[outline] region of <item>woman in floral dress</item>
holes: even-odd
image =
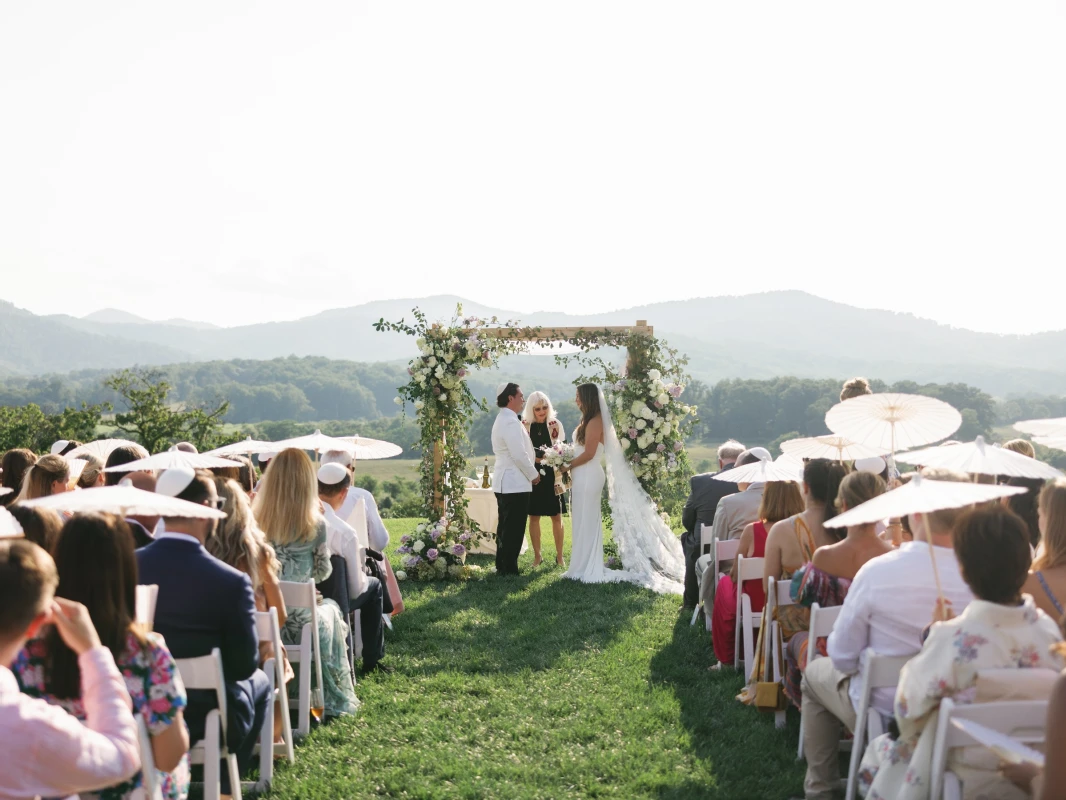
[[[259,525],[274,548],[281,567],[279,577],[281,581],[303,583],[312,580],[319,584],[331,575],[330,552],[326,537],[326,524],[321,511],[316,474],[309,458],[300,450],[286,449],[272,459],[253,504],[253,511]],[[332,717],[357,713],[360,703],[355,694],[346,644],[349,628],[339,607],[334,600],[320,599],[317,608],[323,685],[316,690],[322,692],[326,717]],[[290,608],[280,635],[285,644],[299,643],[303,626],[312,620],[310,609]],[[298,680],[289,682],[290,693],[298,690]],[[293,664],[296,669],[311,666]]]
[[[1035,605],[1031,596],[1021,594],[1031,561],[1027,527],[1015,514],[1001,507],[971,511],[957,521],[954,531],[954,548],[962,574],[975,598],[957,618],[933,624],[922,650],[903,668],[896,694],[895,707],[899,738],[879,737],[869,745],[860,770],[860,788],[868,788],[866,798],[913,800],[930,797],[931,762],[940,702],[948,696],[956,703],[991,702],[1003,696],[994,690],[986,691],[977,671],[992,669],[1044,669],[1058,671],[1064,667],[1063,657],[1051,648],[1061,640],[1058,625]],[[999,758],[981,747],[950,750],[946,767],[962,781],[964,798],[990,800],[1027,797],[998,771]],[[1015,692],[1029,681],[1011,680]]]
[[[169,650],[160,634],[146,632],[134,620],[137,574],[133,535],[121,518],[94,514],[76,516],[66,523],[53,551],[60,582],[55,595],[85,604],[103,644],[111,650],[131,698],[134,712],[142,715],[151,738],[152,749],[163,797],[170,800],[186,797],[189,784],[189,769],[186,754],[190,743],[182,712],[186,704],[186,693]],[[87,719],[80,695],[80,672],[76,656],[63,642],[54,628],[28,643],[11,666],[23,692],[61,707],[79,719]],[[119,800],[132,797],[143,781],[140,772],[127,782],[80,797]]]

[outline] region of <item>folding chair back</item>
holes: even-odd
[[[227,763],[231,791],[234,798],[241,798],[240,776],[235,755],[228,752],[227,743],[227,707],[225,683],[220,649],[214,648],[210,655],[196,658],[174,660],[186,690],[200,690],[215,691],[217,700],[217,708],[210,711],[206,716],[204,739],[193,744],[189,751],[190,764],[203,764],[204,784],[203,797],[207,800],[219,800],[221,793],[219,763],[223,758]]]
[[[151,630],[154,624],[154,617],[158,594],[158,585],[153,584],[149,585],[140,585],[136,586],[135,605],[135,621]]]
[[[138,741],[140,754],[143,797],[147,800],[162,800],[161,788],[159,784],[159,776],[154,763],[154,755],[151,744],[151,740],[143,716],[136,712],[134,716],[138,731]]]
[[[978,723],[1027,745],[1042,744],[1046,737],[1047,700],[1011,701],[957,705],[949,698],[945,698],[940,705],[932,758],[931,797],[943,797],[947,800],[961,799],[959,783],[953,774],[945,772],[948,754],[950,749],[981,744],[951,722],[955,719],[967,719]]]
[[[697,525],[700,543],[699,548],[699,556],[709,552],[714,542],[713,525],[708,525],[704,523],[697,523]]]
[[[761,583],[764,572],[765,558],[747,558],[737,555],[737,625],[735,637],[735,666],[739,666],[740,650],[741,643],[743,643],[743,654],[746,678],[750,679],[754,666],[755,629],[761,628],[761,613],[757,616],[753,611],[750,598],[743,590],[745,581],[758,579]]]
[[[820,657],[817,646],[817,639],[829,636],[843,606],[822,608],[818,603],[814,603],[811,608],[808,632],[807,665]],[[804,751],[803,747],[804,725],[801,711],[800,733],[798,748],[798,759],[802,760]]]
[[[861,678],[862,682],[859,708],[857,714],[846,789],[846,800],[854,800],[857,790],[858,770],[867,743],[884,733],[884,726],[880,713],[870,705],[873,690],[883,688],[893,688],[897,686],[902,668],[911,657],[893,657],[880,655],[867,648]],[[808,646],[808,652],[813,641]]]
[[[297,733],[303,737],[310,732],[311,688],[312,669],[314,672],[319,693],[323,692],[316,591],[313,579],[305,583],[279,582],[280,587],[287,609],[309,609],[311,613],[311,620],[303,626],[299,643],[285,646],[285,651],[290,662],[295,665],[300,663],[299,677],[298,722]]]
[[[772,663],[772,670],[773,681],[779,683],[783,682],[781,639],[780,626],[775,617],[777,608],[795,604],[791,597],[791,580],[779,581],[770,575],[767,582],[767,618],[772,622],[768,637],[764,635],[764,651],[763,656],[767,663]],[[786,711],[775,711],[775,728],[784,728],[786,724]]]
[[[256,612],[256,627],[260,643],[271,643],[274,655],[263,663],[262,668],[269,680],[272,699],[271,712],[265,716],[257,748],[260,755],[260,775],[255,789],[259,792],[266,792],[272,781],[274,755],[283,755],[292,763],[294,759],[293,738],[289,710],[289,702],[284,680],[284,649],[281,642],[277,611],[274,607],[265,612]],[[280,704],[282,713],[282,742],[274,743],[274,716],[273,709],[275,703]]]

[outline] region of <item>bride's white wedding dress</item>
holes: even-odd
[[[664,593],[683,594],[685,563],[680,541],[656,512],[655,506],[636,478],[626,461],[611,420],[610,412],[601,389],[599,397],[604,429],[604,442],[595,458],[573,470],[571,493],[572,537],[571,564],[564,577],[591,583],[627,581]],[[611,570],[604,565],[601,496],[605,480],[608,486],[612,518],[612,529],[624,570]],[[575,453],[580,454],[584,449],[575,438]],[[604,455],[608,466],[606,476],[600,461]]]

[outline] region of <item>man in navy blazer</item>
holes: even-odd
[[[164,518],[164,529],[151,544],[136,551],[139,583],[159,585],[153,630],[162,635],[175,659],[208,656],[214,647],[221,650],[227,694],[227,746],[236,756],[243,775],[251,763],[252,753],[270,706],[269,681],[258,667],[259,653],[253,590],[248,576],[211,556],[202,545],[214,530],[214,519]],[[172,468],[159,477],[156,492],[217,509],[219,500],[211,473],[183,468]],[[218,705],[213,692],[189,691],[185,718],[192,743],[203,739],[206,714]],[[223,794],[230,794],[228,771],[223,763],[220,770]]]

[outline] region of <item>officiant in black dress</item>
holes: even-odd
[[[541,544],[541,517],[548,517],[551,521],[556,551],[556,564],[565,567],[563,557],[563,531],[562,514],[566,512],[565,495],[561,479],[557,479],[554,469],[542,463],[545,450],[557,443],[565,441],[565,432],[562,424],[556,417],[554,409],[546,394],[538,391],[529,395],[523,414],[523,422],[535,449],[537,469],[542,473],[542,480],[533,488],[529,505],[529,535],[534,554],[534,568],[542,563]]]

